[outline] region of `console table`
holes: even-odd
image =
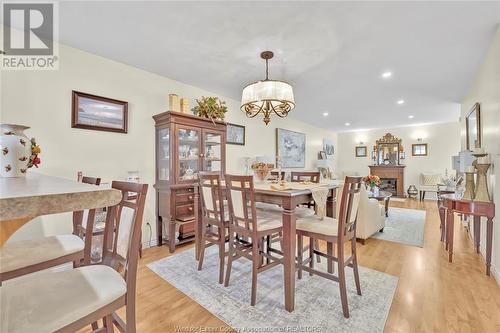
[[[495,216],[495,204],[492,202],[486,202],[467,200],[461,198],[454,194],[445,194],[441,196],[443,203],[441,209],[446,209],[446,223],[441,224],[446,226],[446,246],[448,250],[448,256],[449,262],[452,262],[453,250],[454,226],[454,214],[455,212],[467,215],[474,215],[474,244],[478,253],[479,253],[480,234],[480,217],[487,217],[486,244],[486,275],[490,276],[493,230],[493,220]],[[440,214],[443,220],[445,214]]]

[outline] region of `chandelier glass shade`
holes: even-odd
[[[268,60],[273,57],[273,53],[269,51],[261,52],[261,57],[266,60],[266,79],[251,84],[245,87],[242,92],[241,109],[249,118],[253,118],[260,114],[264,116],[264,121],[266,125],[270,122],[270,116],[273,114],[282,118],[286,117],[291,110],[295,107],[295,104],[292,86],[286,82],[274,80],[270,80],[268,77]]]

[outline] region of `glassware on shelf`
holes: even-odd
[[[186,180],[190,180],[195,179],[199,170],[199,163],[198,165],[199,157],[199,132],[195,130],[179,129],[178,136],[179,144],[178,148],[179,172],[179,177],[181,181]]]
[[[157,151],[158,157],[158,180],[168,181],[169,179],[170,167],[169,163],[170,153],[170,131],[168,128],[158,129],[157,135],[158,145]]]

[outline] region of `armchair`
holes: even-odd
[[[367,239],[377,232],[382,230],[385,226],[385,209],[376,199],[368,198],[368,193],[363,185],[360,192],[360,199],[358,211],[356,230],[356,238],[360,240],[363,245],[366,239]],[[337,189],[338,196],[337,202],[341,202],[342,188]],[[336,213],[338,215],[338,209]]]
[[[420,201],[421,201],[425,200],[425,196],[426,192],[438,192],[438,185],[442,180],[442,178],[440,174],[428,173],[422,173],[420,179],[419,191],[420,197]]]

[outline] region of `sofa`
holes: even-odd
[[[376,199],[368,198],[368,193],[364,186],[361,186],[361,192],[357,218],[356,231],[356,237],[364,245],[364,241],[377,232],[382,230],[385,226],[385,208]],[[340,204],[342,197],[342,191],[343,187],[342,186],[337,189],[337,201],[336,218],[338,219]]]

